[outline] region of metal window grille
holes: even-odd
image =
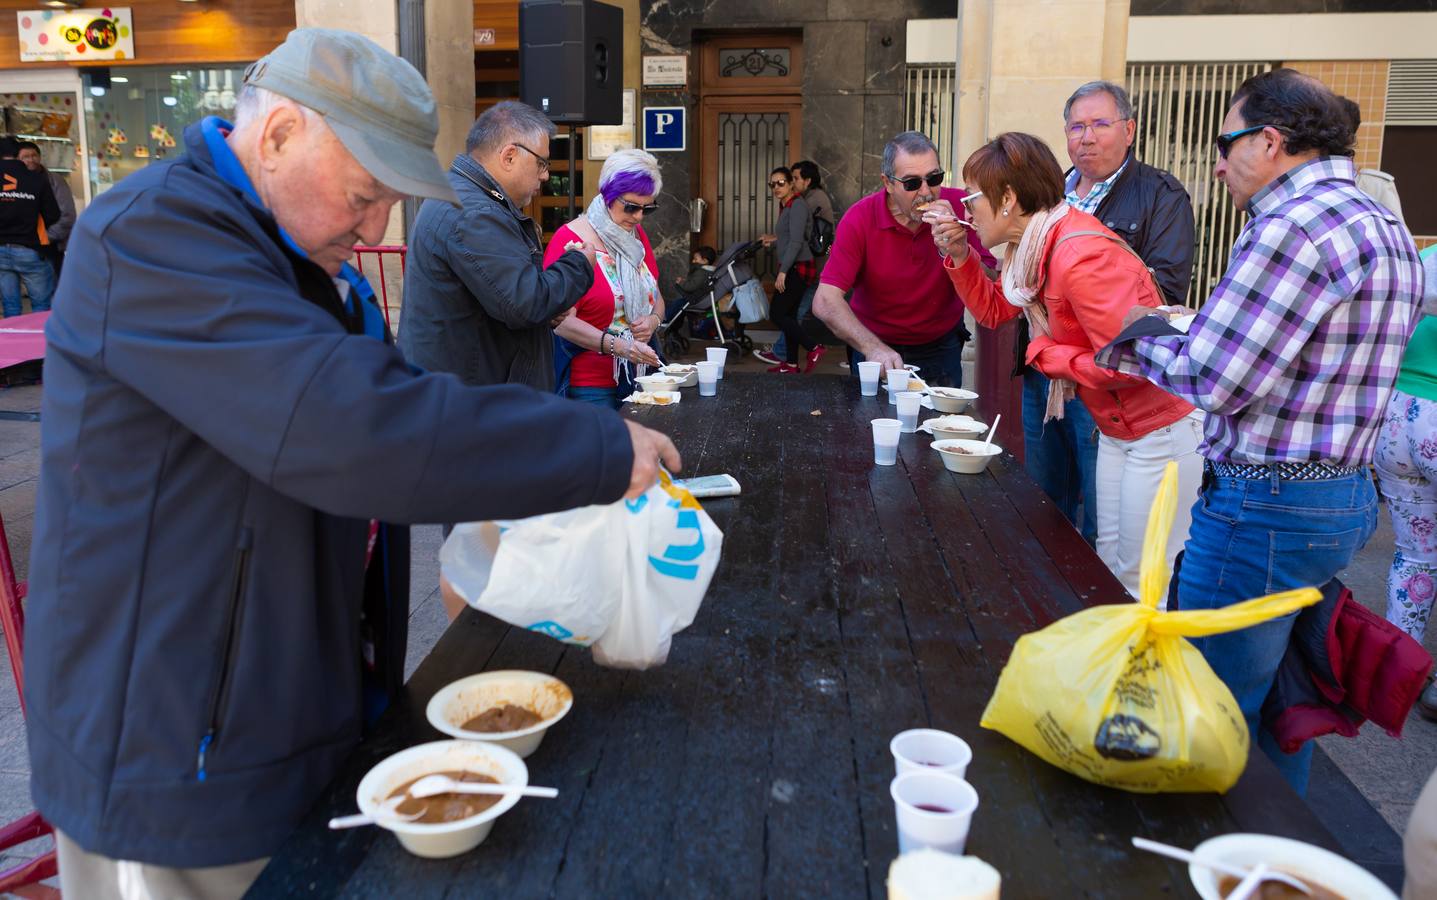
[[[1148,164],[1169,171],[1184,184],[1192,200],[1196,222],[1196,241],[1192,280],[1186,304],[1198,308],[1220,280],[1246,216],[1235,208],[1224,186],[1213,175],[1218,156],[1212,139],[1220,132],[1228,100],[1246,78],[1270,70],[1271,64],[1263,62],[1240,62],[1234,63],[1128,64],[1127,83],[1138,127],[1134,146],[1138,157]]]
[[[905,127],[924,133],[940,148],[940,157],[953,147],[955,111],[955,66],[950,63],[907,66],[905,101]],[[954,170],[960,168],[959,160],[945,160],[945,185],[952,186],[955,178]]]
[[[788,113],[720,113],[718,117],[718,187],[715,210],[720,252],[734,242],[757,239],[758,235],[774,231],[779,208],[767,186],[768,176],[772,168],[789,165],[789,118]],[[772,277],[777,273],[773,250],[763,250],[755,261],[755,272],[761,277]]]
[[[1385,125],[1390,126],[1428,126],[1437,125],[1437,60],[1392,60],[1390,66],[1386,98]]]

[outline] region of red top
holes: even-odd
[[[575,313],[579,319],[603,331],[612,329],[617,332],[629,328],[621,303],[616,305],[614,293],[600,266],[596,262],[593,286],[578,300]],[[570,384],[576,387],[616,387],[613,371],[613,358],[593,351],[584,351],[572,360]],[[564,247],[569,242],[583,240],[567,224],[555,231],[548,245],[543,261],[544,268],[548,267],[565,252]],[[657,282],[658,274],[656,259],[642,226],[636,226],[636,233],[644,248],[646,264]]]
[[[838,225],[835,241],[819,280],[845,291],[852,290],[851,307],[859,321],[885,343],[911,345],[934,341],[951,331],[963,317],[963,306],[943,270],[943,260],[934,244],[930,226],[923,222],[914,233],[898,223],[887,209],[884,190],[862,198],[846,211]],[[939,196],[961,212],[960,199],[967,195],[963,190],[945,187],[939,189]],[[970,246],[992,268],[995,259],[980,244],[971,229],[967,229]]]
[[[1090,215],[1071,208],[1049,234],[1039,272],[1041,298],[1046,307],[1051,337],[1032,337],[1025,361],[1047,376],[1075,381],[1078,394],[1102,433],[1121,440],[1136,439],[1187,416],[1195,408],[1144,379],[1096,366],[1094,350],[1104,347],[1121,332],[1124,315],[1135,305],[1158,307],[1166,302],[1141,262],[1124,247],[1120,237],[1078,236],[1056,246],[1061,236],[1080,231],[1112,232]],[[979,323],[990,328],[1021,314],[1021,309],[1007,302],[1001,283],[987,278],[971,253],[960,267],[944,261],[953,285]]]

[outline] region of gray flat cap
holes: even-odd
[[[284,96],[322,115],[334,134],[362,166],[382,184],[402,194],[439,199],[458,206],[458,200],[433,149],[439,126],[434,98],[422,76],[412,66],[361,35],[336,29],[304,28],[290,32],[284,43],[246,69],[244,83]]]

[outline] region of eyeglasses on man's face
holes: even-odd
[[[513,141],[513,145],[523,150],[533,156],[538,162],[541,172],[548,172],[550,169],[550,160],[524,145]]]
[[[652,203],[643,205],[623,200],[622,205],[623,210],[626,215],[650,215],[656,212],[659,208],[658,203]]]
[[[1218,135],[1213,139],[1221,159],[1226,160],[1234,143],[1245,136],[1259,132],[1269,127],[1277,128],[1277,126],[1265,125],[1258,125]]]
[[[925,184],[930,187],[939,187],[947,174],[942,170],[937,170],[926,175],[916,175],[899,178],[890,176],[890,180],[900,185],[905,192],[916,192]]]
[[[1087,130],[1091,129],[1095,137],[1102,137],[1110,133],[1120,123],[1127,120],[1125,118],[1111,119],[1101,118],[1086,122],[1075,122],[1067,124],[1065,128],[1067,136],[1071,139],[1081,139]]]

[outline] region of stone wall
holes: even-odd
[[[788,0],[780,5],[767,0],[640,0],[642,50],[646,54],[692,53],[695,33],[710,34],[734,30],[802,29],[804,40],[802,153],[823,168],[825,185],[840,210],[878,188],[882,148],[888,139],[903,128],[907,20],[952,17],[953,0]],[[689,208],[697,175],[696,94],[686,91],[640,91],[639,106],[685,105],[689,110],[689,152],[658,154],[665,179],[660,212],[645,226],[655,245],[664,285],[687,271],[690,251]],[[695,91],[697,87],[697,55],[690,55],[689,70]]]

